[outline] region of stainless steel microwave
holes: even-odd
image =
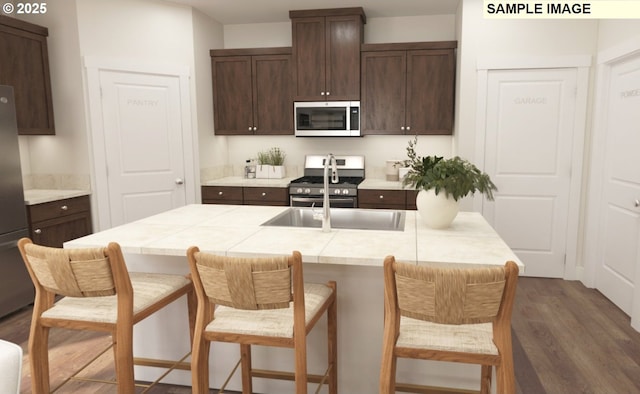
[[[313,136],[336,137],[347,137],[360,136],[360,101],[323,101],[321,102],[294,102],[295,135],[303,137]]]

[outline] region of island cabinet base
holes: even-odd
[[[309,263],[304,263],[304,275],[307,282],[325,283],[330,280],[337,281],[338,325],[338,387],[341,394],[378,393],[383,327],[383,276],[381,255],[380,267]],[[186,303],[183,298],[134,326],[134,357],[178,360],[189,351],[189,338]],[[479,389],[480,367],[460,364],[400,359],[397,364],[397,382],[474,389]],[[162,272],[180,274],[188,274],[187,256],[163,256],[146,254],[125,254],[129,271]],[[211,349],[210,364],[210,383],[212,388],[220,387],[240,357],[239,345],[213,342]],[[252,350],[253,368],[293,371],[294,362],[292,349],[270,348],[254,346]],[[308,370],[310,374],[324,374],[327,356],[326,320],[325,315],[308,337]],[[254,393],[295,393],[293,382],[254,378]],[[136,380],[155,381],[165,370],[157,368],[136,366]],[[177,370],[165,377],[162,382],[188,386],[192,385],[189,371]],[[239,371],[229,384],[227,389],[241,391]],[[315,384],[309,384],[309,392],[315,392]],[[320,392],[327,392],[326,386]]]

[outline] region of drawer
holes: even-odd
[[[37,222],[52,219],[84,212],[90,211],[90,203],[89,196],[81,196],[72,198],[60,200],[28,206],[29,218],[30,222]]]
[[[244,203],[247,204],[282,205],[284,206],[289,205],[289,201],[288,188],[260,187],[245,187],[243,193]]]
[[[208,204],[206,203],[215,204],[217,203],[222,204],[242,204],[242,187],[226,186],[202,186],[202,199],[203,203]]]
[[[360,207],[369,207],[373,206],[381,208],[386,208],[391,207],[399,209],[404,209],[406,202],[405,190],[387,190],[365,189],[363,190],[358,190],[358,202]]]

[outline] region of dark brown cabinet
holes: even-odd
[[[426,42],[421,43],[387,44],[366,44],[362,46],[361,60],[362,66],[362,89],[361,112],[362,134],[435,134],[450,135],[453,131],[455,81],[455,54],[456,42]]]
[[[261,205],[284,206],[289,205],[289,201],[288,188],[264,187],[245,187],[243,191],[244,205]]]
[[[202,200],[203,204],[224,204],[239,205],[243,203],[243,194],[242,187],[228,186],[202,186],[201,188]]]
[[[360,100],[360,47],[364,36],[363,31],[366,18],[362,7],[334,9],[290,11],[289,15],[292,21],[292,34],[295,88],[294,100],[299,101],[352,100]]]
[[[287,206],[289,202],[288,188],[270,187],[252,187],[230,186],[201,186],[202,204],[260,205]]]
[[[417,192],[413,190],[360,189],[362,190],[358,190],[358,208],[379,209],[386,209],[415,210],[415,197]]]
[[[55,134],[47,42],[48,29],[43,27],[12,18],[0,15],[0,84],[13,86],[16,106],[18,133],[24,135],[47,135]]]
[[[262,135],[293,134],[293,85],[291,63],[291,47],[282,48],[246,49],[210,50],[212,66],[215,134],[220,135]]]
[[[92,233],[92,227],[90,207],[90,201],[88,196],[83,196],[27,206],[30,236],[34,243],[47,246],[56,247],[62,247],[64,242],[87,235]]]

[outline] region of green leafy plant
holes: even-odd
[[[486,195],[489,200],[493,200],[493,191],[497,191],[497,188],[491,180],[488,174],[482,172],[473,164],[457,156],[450,159],[444,159],[443,157],[431,156],[420,157],[415,151],[417,140],[417,135],[413,141],[409,141],[407,149],[408,160],[410,169],[403,181],[403,185],[410,185],[419,190],[427,190],[434,189],[436,195],[444,190],[446,196],[451,196],[457,201],[469,194],[473,194],[478,191]]]
[[[257,155],[257,159],[258,165],[266,165],[270,164],[270,158],[268,152],[258,152]]]
[[[286,155],[281,149],[277,147],[273,147],[267,151],[262,151],[257,153],[257,160],[259,165],[270,165],[279,166],[283,165]]]
[[[284,164],[284,162],[286,155],[281,149],[277,147],[274,147],[269,150],[268,154],[270,159],[270,164],[276,166],[280,166]]]

